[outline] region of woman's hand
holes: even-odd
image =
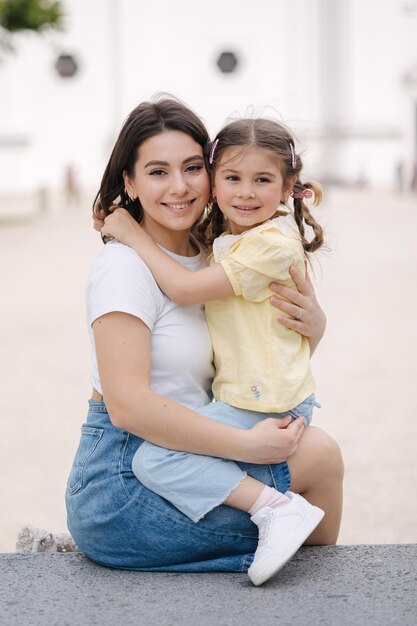
[[[292,289],[276,283],[272,283],[270,287],[277,295],[271,297],[271,305],[272,304],[290,317],[280,316],[277,318],[279,322],[288,328],[295,330],[309,339],[311,355],[320,341],[324,333],[326,325],[326,317],[316,298],[314,289],[310,279],[307,273],[305,278],[295,267],[291,267],[290,272],[296,286],[297,290]]]
[[[301,437],[304,431],[304,418],[300,417],[291,422],[291,416],[278,419],[274,418],[266,418],[248,430],[242,431],[243,439],[243,450],[244,456],[241,460],[251,463],[264,464],[271,464],[279,463],[288,459],[296,450]]]
[[[132,234],[139,229],[141,229],[141,227],[125,208],[117,208],[109,215],[104,220],[104,224],[101,229],[102,236],[110,236],[127,245],[132,245]]]

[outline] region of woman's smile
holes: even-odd
[[[180,211],[184,210],[190,207],[195,200],[195,197],[194,199],[186,201],[181,203],[168,202],[164,202],[160,203],[162,204],[168,208],[173,210]]]

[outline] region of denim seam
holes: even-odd
[[[283,476],[284,479],[287,484],[287,492],[290,488],[291,484],[291,475],[289,469],[288,462],[282,462],[286,464],[285,465],[282,469],[284,475]],[[271,465],[268,465],[270,473],[271,473],[272,483],[274,487],[277,491],[280,491],[276,483],[273,471]]]
[[[248,554],[244,556],[242,562],[242,571],[247,571],[252,564],[253,562],[253,554],[250,555]]]
[[[74,495],[83,488],[84,476],[85,467],[87,463],[97,447],[97,446],[103,435],[105,429],[99,428],[95,428],[83,426],[81,428],[81,433],[87,435],[97,438],[93,442],[89,451],[87,455],[79,466],[77,470],[79,479],[77,483],[71,487],[68,485],[67,489],[70,496]]]
[[[125,458],[127,448],[130,438],[130,434],[126,431],[127,436],[126,437],[119,463],[119,468],[118,477],[121,484],[124,492],[128,499],[128,500],[132,497],[129,493],[124,483],[123,477],[122,476],[123,462]]]
[[[271,465],[268,465],[270,473],[271,473],[272,482],[275,489],[278,490],[277,487]]]
[[[177,565],[187,565],[187,563],[173,564],[166,566],[162,565],[162,566],[137,567],[114,564],[109,565],[109,563],[105,561],[101,561],[96,558],[86,554],[89,560],[101,566],[110,567],[115,570],[120,570],[140,572],[152,572],[173,573],[177,573],[177,570],[173,570],[171,569],[167,570],[166,567],[174,567]],[[253,561],[253,554],[238,555],[234,556],[241,559],[241,564],[240,569],[227,570],[228,573],[237,573],[241,572],[246,573]],[[181,573],[207,573],[207,570],[181,570]],[[222,572],[225,570],[211,570],[212,573],[218,571]],[[193,564],[192,560],[189,564]]]
[[[99,414],[103,413],[107,413],[107,409],[104,403],[105,402],[98,402],[90,400],[89,405],[90,409],[89,410],[90,414],[98,413]]]
[[[291,486],[291,474],[289,468],[288,462],[286,463],[285,472],[288,485],[288,490],[290,490]]]

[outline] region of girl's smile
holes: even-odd
[[[242,211],[243,213],[254,212],[252,213],[257,212],[255,211],[261,207],[258,206],[249,206],[239,205],[235,205],[234,208],[238,211]]]

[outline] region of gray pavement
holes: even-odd
[[[117,623],[125,626],[145,624],[149,626],[158,625],[240,626],[246,624],[293,626],[379,626],[384,625],[415,626],[417,622],[417,545],[399,545],[304,547],[277,576],[260,588],[253,587],[245,574],[190,574],[135,572],[108,569],[94,564],[80,554],[0,554],[1,585],[0,590],[0,619],[2,626],[110,626]]]

